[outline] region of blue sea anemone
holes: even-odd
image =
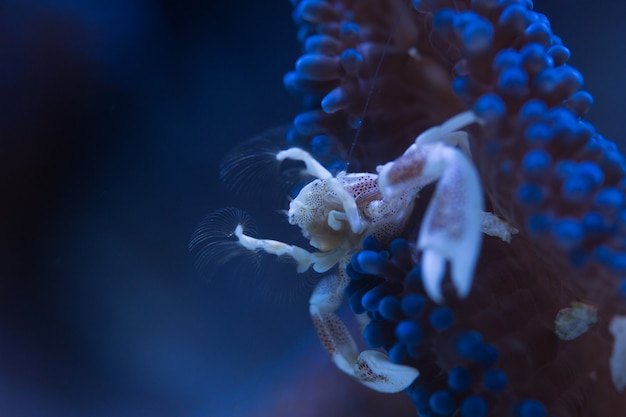
[[[626,313],[623,276],[626,272],[626,162],[614,143],[601,136],[584,117],[594,103],[591,94],[583,89],[583,75],[567,63],[571,52],[552,31],[548,17],[533,10],[531,0],[416,0],[411,7],[406,1],[359,1],[293,0],[303,54],[283,80],[288,90],[303,97],[305,110],[296,117],[288,138],[291,144],[307,148],[330,167],[346,159],[354,172],[373,172],[376,166],[400,155],[421,132],[463,111],[472,110],[483,122],[468,129],[472,158],[480,174],[487,208],[521,231],[510,244],[488,237],[484,241],[470,296],[459,300],[449,283],[444,284],[445,303],[437,305],[426,297],[410,243],[399,239],[388,249],[366,240],[364,250],[382,252],[401,274],[382,274],[359,264],[357,255],[348,270],[353,280],[348,291],[353,312],[368,315],[372,322],[362,332],[369,347],[386,349],[392,361],[418,368],[421,375],[407,391],[421,416],[512,416],[521,417],[615,415],[626,411],[626,395],[614,384],[609,367],[612,339],[608,331],[610,317]],[[573,341],[561,340],[555,330],[555,318],[574,301],[598,307],[598,323]],[[403,236],[413,242],[424,210],[419,205]]]

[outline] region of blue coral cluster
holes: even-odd
[[[455,75],[452,89],[485,121],[484,125],[473,130],[472,149],[491,203],[496,211],[527,232],[534,242],[559,257],[563,264],[582,272],[582,284],[598,285],[598,281],[614,288],[620,283],[614,278],[626,274],[626,229],[625,225],[626,215],[626,162],[613,143],[599,135],[593,126],[582,119],[593,103],[592,95],[582,89],[583,78],[579,71],[567,64],[570,52],[552,32],[547,17],[532,10],[532,1],[482,1],[471,1],[468,9],[460,11],[447,8],[448,2],[442,1],[417,2],[416,8],[432,13],[432,35],[436,43],[445,44],[461,54],[454,64]],[[606,279],[589,283],[588,275],[601,276]]]
[[[306,110],[295,118],[290,137],[292,144],[307,147],[321,158],[351,158],[351,170],[373,172],[376,165],[397,158],[419,133],[465,110],[473,110],[482,121],[468,128],[473,161],[480,173],[487,207],[520,230],[510,245],[485,237],[471,295],[460,301],[448,281],[444,281],[445,305],[436,306],[424,295],[419,272],[405,240],[394,241],[388,252],[369,239],[348,268],[353,281],[348,290],[354,313],[367,313],[372,321],[362,335],[370,347],[386,349],[392,361],[417,367],[421,375],[408,390],[420,416],[498,416],[533,417],[603,415],[626,406],[611,384],[607,369],[611,338],[605,333],[609,316],[626,312],[626,180],[626,161],[613,143],[600,135],[584,117],[593,104],[593,97],[583,89],[583,74],[568,64],[570,51],[552,31],[548,17],[535,11],[531,0],[416,0],[412,6],[404,0],[372,1],[308,0],[293,2],[304,54],[284,80],[288,90],[303,97]],[[558,311],[576,299],[602,306],[599,326],[573,343],[563,343],[554,334],[554,319]],[[424,209],[419,203],[404,236],[413,240]],[[352,153],[354,136],[359,139]]]
[[[366,313],[371,321],[363,330],[363,337],[369,348],[382,348],[388,351],[390,359],[395,363],[408,365],[420,370],[420,377],[406,390],[416,406],[418,415],[422,417],[452,416],[457,411],[463,417],[486,417],[493,410],[498,410],[498,416],[531,417],[547,417],[546,406],[538,399],[517,397],[509,388],[507,371],[499,366],[500,352],[496,346],[487,342],[481,332],[467,327],[467,320],[458,316],[449,306],[437,305],[428,299],[422,286],[420,265],[413,264],[410,244],[404,239],[397,239],[392,242],[389,250],[381,250],[380,244],[374,238],[366,238],[363,244],[364,250],[354,255],[347,271],[353,280],[347,290],[352,311],[356,314]],[[472,310],[465,308],[464,315]]]
[[[626,271],[626,181],[626,162],[614,144],[597,133],[594,126],[582,119],[594,102],[591,94],[584,90],[582,73],[567,64],[571,52],[553,32],[546,16],[534,11],[531,0],[414,1],[414,11],[404,1],[356,2],[309,0],[295,2],[294,19],[299,25],[303,52],[294,69],[283,78],[288,90],[303,97],[306,109],[296,117],[289,135],[290,144],[307,147],[326,164],[340,170],[343,158],[352,157],[352,169],[371,171],[378,164],[394,159],[422,130],[466,109],[473,109],[485,123],[471,128],[471,147],[488,199],[489,207],[525,232],[537,247],[550,253],[558,268],[570,268],[581,286],[594,290],[598,287],[618,288]],[[360,134],[359,141],[353,156],[351,141]]]
[[[356,129],[359,120],[355,112],[359,105],[354,99],[359,94],[346,91],[360,88],[358,75],[363,65],[363,55],[354,48],[359,38],[360,27],[352,22],[338,23],[345,19],[339,11],[324,2],[301,2],[294,12],[294,18],[302,27],[298,37],[303,45],[304,54],[296,63],[296,69],[286,74],[284,78],[285,88],[294,94],[303,95],[307,110],[297,115],[293,122],[293,126],[288,135],[288,142],[293,145],[308,146],[316,157],[321,158],[337,154],[337,135],[347,129]],[[341,79],[345,79],[346,88],[336,88]],[[351,116],[337,111],[352,109]]]
[[[354,2],[308,0],[295,2],[293,17],[300,28],[298,36],[304,52],[296,63],[295,69],[284,76],[284,83],[287,90],[303,98],[305,111],[296,116],[288,137],[290,144],[308,148],[327,165],[349,159],[352,171],[371,171],[377,165],[398,157],[398,149],[404,149],[415,139],[416,134],[462,110],[462,104],[449,87],[451,78],[434,59],[420,62],[406,54],[410,48],[428,48],[428,39],[418,37],[421,16],[411,10],[405,1],[366,1]],[[358,136],[358,146],[352,150],[352,141]]]

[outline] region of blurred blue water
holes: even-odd
[[[4,0],[0,5],[0,166],[4,199],[0,224],[2,235],[0,301],[0,416],[263,416],[261,408],[270,410],[277,382],[304,372],[289,367],[304,357],[312,368],[326,362],[309,324],[305,293],[288,304],[257,296],[258,289],[226,275],[207,284],[195,274],[186,246],[191,231],[208,211],[240,202],[216,181],[219,159],[238,141],[290,121],[300,105],[283,91],[281,79],[299,53],[288,2],[219,2],[123,0]],[[536,1],[536,8],[550,16],[555,30],[573,51],[571,63],[580,69],[597,102],[589,117],[603,134],[624,146],[626,128],[622,120],[626,84],[625,7],[622,1],[605,2],[561,1]],[[274,212],[259,219],[264,232],[272,231],[283,223]]]

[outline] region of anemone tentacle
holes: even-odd
[[[442,59],[436,55],[424,56],[414,55],[416,51],[428,48],[428,39],[422,35],[422,17],[412,11],[405,1],[335,1],[304,0],[297,2],[293,15],[300,28],[298,36],[303,48],[303,54],[296,63],[295,70],[285,74],[284,83],[288,91],[303,97],[306,110],[295,118],[289,137],[291,143],[298,146],[308,146],[318,158],[332,154],[346,158],[355,134],[359,131],[359,145],[350,161],[353,171],[373,171],[375,166],[395,158],[394,149],[406,149],[420,131],[444,121],[462,110],[462,101],[450,90],[451,76],[444,68]],[[367,115],[363,119],[364,107]]]
[[[531,2],[472,2],[469,9],[456,11],[443,7],[445,2],[431,2],[423,7],[430,10],[434,37],[460,49],[461,57],[453,62],[458,74],[453,83],[456,93],[486,122],[473,128],[470,140],[473,156],[483,179],[483,186],[495,211],[523,230],[540,252],[548,253],[555,268],[567,267],[577,279],[574,284],[583,286],[587,297],[597,303],[616,292],[626,271],[625,230],[622,224],[626,206],[624,179],[626,172],[626,161],[614,144],[598,134],[593,126],[582,119],[593,103],[591,95],[582,89],[583,79],[581,73],[566,63],[570,52],[552,32],[547,17],[533,11]],[[625,309],[625,303],[616,302],[615,308]]]
[[[626,395],[618,393],[611,383],[608,368],[611,338],[606,329],[612,316],[626,313],[626,162],[614,143],[602,137],[584,117],[594,100],[583,88],[583,75],[567,63],[571,52],[552,31],[547,17],[535,11],[531,0],[417,0],[410,6],[404,1],[293,0],[304,55],[285,79],[287,89],[304,97],[306,111],[295,118],[290,141],[310,148],[317,154],[345,158],[357,131],[360,137],[351,161],[353,170],[373,172],[375,166],[394,158],[424,130],[464,111],[471,110],[483,121],[469,128],[471,156],[481,176],[487,207],[521,231],[509,245],[485,238],[471,295],[464,302],[450,295],[439,311],[424,296],[409,249],[393,251],[391,262],[403,264],[403,277],[380,276],[360,270],[357,260],[352,265],[351,304],[355,313],[367,312],[373,321],[363,334],[369,346],[387,349],[392,359],[418,368],[421,376],[408,391],[421,416],[450,415],[459,410],[461,417],[508,416],[520,417],[610,415],[616,410],[626,410]],[[555,315],[576,300],[598,306],[599,324],[574,342],[559,340],[553,329]],[[417,206],[414,224],[419,224],[423,211]],[[404,234],[412,240],[417,232],[408,228]]]
[[[623,396],[607,391],[607,363],[600,363],[599,357],[609,358],[610,350],[598,328],[593,328],[575,344],[559,340],[552,325],[559,306],[572,298],[569,291],[555,292],[552,287],[558,284],[542,264],[536,264],[529,268],[514,241],[512,247],[496,239],[486,239],[485,250],[489,252],[479,262],[476,275],[481,283],[469,298],[461,300],[454,297],[455,291],[450,282],[443,287],[448,299],[445,305],[437,305],[426,296],[419,267],[412,260],[412,246],[403,238],[392,242],[389,249],[381,248],[378,242],[371,238],[364,241],[363,251],[356,254],[347,270],[353,280],[347,290],[352,311],[356,314],[366,313],[371,320],[362,333],[368,347],[385,349],[393,362],[419,369],[420,376],[407,390],[420,416],[439,416],[460,415],[464,417],[496,416],[502,417],[610,415],[610,410],[623,409]],[[589,369],[596,371],[596,380],[588,377]],[[382,265],[372,263],[373,253]],[[602,392],[602,401],[596,397]]]
[[[532,1],[416,1],[413,10],[403,1],[357,2],[306,0],[298,3],[293,17],[301,27],[300,36],[305,53],[284,80],[288,89],[318,100],[308,100],[313,109],[296,117],[291,135],[305,141],[315,150],[329,152],[334,147],[348,149],[373,82],[379,97],[370,105],[362,122],[367,124],[366,132],[359,142],[354,160],[357,165],[371,170],[373,165],[390,159],[387,149],[401,149],[426,127],[441,121],[465,108],[474,110],[486,123],[471,130],[470,142],[489,202],[495,211],[521,230],[560,267],[570,268],[580,279],[576,282],[592,292],[596,287],[617,289],[626,270],[626,195],[626,162],[613,143],[599,135],[593,126],[582,119],[593,103],[592,95],[582,89],[582,74],[567,64],[569,50],[551,30],[549,19],[534,11]],[[391,30],[394,34],[385,49],[386,37]],[[595,302],[605,301],[603,294],[596,294]],[[376,66],[382,60],[381,70],[377,74]]]

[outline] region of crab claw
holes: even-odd
[[[480,250],[482,237],[481,228],[483,213],[483,200],[479,177],[473,165],[463,154],[454,148],[443,147],[436,152],[447,162],[423,221],[418,240],[418,249],[424,250],[422,267],[424,287],[431,298],[438,303],[443,301],[440,287],[445,269],[445,260],[451,261],[451,278],[460,298],[467,297],[471,288],[475,266]]]
[[[400,191],[416,187],[420,188],[438,178],[437,187],[423,219],[417,245],[423,251],[422,264],[423,285],[429,297],[440,304],[443,300],[441,285],[446,268],[446,261],[450,261],[452,281],[460,298],[468,296],[471,287],[475,265],[479,254],[482,236],[481,227],[483,216],[483,206],[482,191],[478,174],[473,165],[462,152],[455,148],[439,143],[421,145],[406,153],[395,161],[379,168],[379,182],[383,198],[392,198],[398,195]]]

